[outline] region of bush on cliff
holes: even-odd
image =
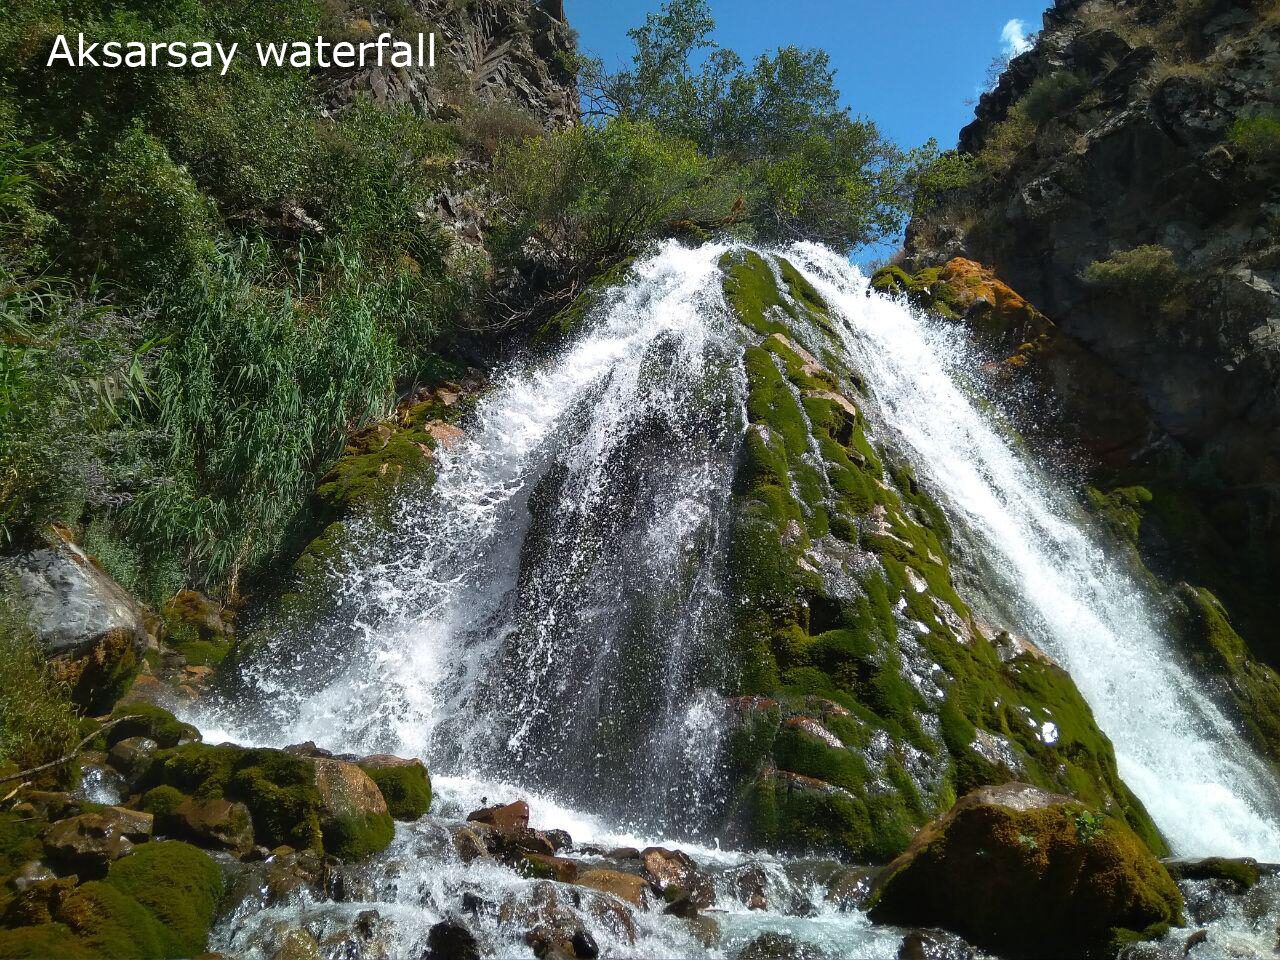
[[[688,141],[661,134],[649,124],[618,119],[596,126],[580,126],[554,132],[505,149],[498,156],[492,184],[500,196],[507,225],[499,230],[495,245],[500,260],[517,263],[530,244],[568,276],[581,276],[630,254],[669,225],[681,222],[704,222],[730,217],[734,198],[725,176]]]

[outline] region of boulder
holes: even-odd
[[[509,804],[487,807],[470,813],[466,819],[470,822],[480,823],[506,831],[528,829],[530,812],[527,802],[519,800]]]
[[[1174,880],[1204,881],[1209,880],[1218,881],[1228,884],[1237,892],[1247,891],[1257,884],[1261,878],[1262,871],[1257,861],[1251,858],[1231,858],[1214,857],[1196,860],[1173,860],[1165,861],[1165,865]]]
[[[130,783],[135,783],[145,775],[159,746],[156,741],[146,737],[130,737],[118,741],[110,750],[108,756],[111,766],[117,771]]]
[[[99,877],[105,875],[111,863],[131,853],[135,844],[148,840],[153,832],[153,814],[117,807],[108,807],[99,812],[86,813],[56,822],[46,829],[41,838],[50,860],[82,877]]]
[[[206,799],[185,798],[165,819],[166,827],[200,846],[226,849],[241,857],[253,848],[254,837],[252,820],[248,809],[244,804],[220,798]]]
[[[958,933],[980,948],[1011,957],[1039,956],[1048,942],[1063,956],[1082,956],[1105,947],[1119,937],[1155,936],[1182,920],[1182,897],[1168,872],[1124,823],[1092,811],[1075,801],[1020,782],[978,789],[959,800],[947,814],[920,830],[905,852],[879,876],[869,898],[872,920],[904,926],[938,927]]]
[[[626,902],[642,908],[648,905],[646,893],[649,884],[644,878],[639,876],[606,869],[596,869],[581,873],[576,882],[579,886],[583,886],[613,895]]]
[[[698,872],[696,865],[690,857],[682,851],[650,846],[641,852],[641,858],[645,876],[653,890],[665,899],[672,900],[684,893],[698,908],[704,909],[715,904],[715,891],[712,883]]]
[[[480,950],[476,939],[467,927],[455,920],[446,920],[434,925],[428,933],[427,947],[422,960],[479,960]]]
[[[396,821],[415,822],[427,813],[432,799],[431,781],[426,767],[417,759],[405,759],[387,755],[375,755],[358,760],[358,765],[378,787],[383,796],[390,814]]]
[[[394,826],[385,800],[377,785],[359,766],[340,760],[317,758],[313,761],[315,768],[315,783],[320,799],[320,823],[326,849],[342,859],[359,859],[381,851],[389,845],[394,834]]]
[[[737,956],[737,960],[820,960],[825,956],[819,949],[788,934],[770,931],[759,935],[746,946]]]
[[[565,883],[571,883],[575,882],[579,874],[580,867],[577,861],[550,855],[533,853],[525,855],[524,859],[526,870],[530,875]]]
[[[19,594],[28,611],[28,620],[59,678],[69,685],[74,702],[92,714],[105,713],[121,697],[138,672],[149,638],[142,609],[125,590],[95,564],[80,548],[62,537],[54,545],[20,556],[14,563]]]

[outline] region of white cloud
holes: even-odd
[[[1032,48],[1032,41],[1025,21],[1015,18],[1008,21],[1004,26],[1001,32],[1001,37],[1006,54],[1011,57],[1024,53]]]

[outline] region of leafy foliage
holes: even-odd
[[[71,523],[121,582],[156,603],[185,583],[216,593],[233,589],[241,571],[267,560],[306,515],[307,495],[350,429],[387,410],[400,384],[433,367],[440,336],[468,316],[483,286],[484,264],[458,254],[427,208],[465,144],[461,128],[361,102],[330,117],[321,113],[310,78],[295,70],[258,70],[242,59],[223,78],[206,71],[88,71],[45,69],[42,59],[55,31],[155,42],[178,39],[247,43],[339,32],[357,13],[340,3],[227,0],[174,0],[121,6],[90,0],[17,0],[0,25],[0,535],[21,540],[52,519]]]
[[[886,140],[871,121],[854,117],[841,104],[829,58],[823,51],[784,47],[747,65],[737,53],[717,46],[711,38],[715,23],[706,0],[671,0],[629,34],[636,47],[632,65],[615,73],[606,73],[598,62],[585,66],[583,85],[595,116],[647,122],[660,134],[686,140],[707,157],[739,171],[749,221],[762,240],[813,239],[846,249],[895,235],[909,210],[913,168],[936,153],[932,146],[917,154],[905,153]]]
[[[580,275],[634,252],[639,244],[675,221],[708,221],[729,216],[734,199],[716,165],[699,153],[691,142],[661,135],[647,123],[616,119],[600,125],[572,127],[500,152],[494,173],[493,186],[502,198],[508,226],[495,243],[501,259],[514,260],[531,244],[569,275]]]

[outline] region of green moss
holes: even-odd
[[[379,423],[365,429],[350,439],[343,455],[321,480],[315,491],[315,497],[326,516],[338,516],[357,506],[367,506],[380,503],[406,479],[430,472],[436,440],[424,427],[429,413],[438,412],[434,401],[425,401],[407,410],[403,423]]]
[[[1049,941],[1067,956],[1082,956],[1124,937],[1141,936],[1182,922],[1182,897],[1170,876],[1137,836],[1120,821],[1071,802],[1022,809],[991,802],[978,795],[963,799],[951,813],[925,830],[877,882],[869,907],[872,918],[879,922],[946,927],[985,949],[1012,956],[1038,956]]]
[[[57,909],[56,919],[67,926],[91,956],[105,960],[130,960],[179,956],[178,952],[166,949],[164,933],[155,917],[140,903],[126,892],[105,881],[91,881],[76,888]],[[201,951],[205,945],[202,941],[196,949]]]
[[[157,822],[161,822],[188,799],[186,795],[174,787],[165,785],[150,789],[141,798],[141,809],[155,815]]]
[[[419,764],[386,767],[364,767],[365,771],[378,787],[386,802],[390,815],[396,820],[411,822],[418,820],[428,812],[432,797],[430,777],[425,767]]]
[[[1138,542],[1146,507],[1154,500],[1151,491],[1140,485],[1114,489],[1106,494],[1093,487],[1087,487],[1085,492],[1089,504],[1113,534],[1122,540],[1134,544]]]
[[[1280,674],[1255,659],[1226,616],[1226,611],[1216,597],[1206,589],[1183,584],[1174,591],[1177,603],[1175,620],[1179,638],[1199,673],[1222,678],[1234,701],[1235,713],[1254,742],[1274,760],[1280,759]]]
[[[1007,665],[975,626],[952,581],[948,556],[951,535],[945,516],[905,464],[892,463],[869,441],[862,411],[839,398],[844,384],[857,388],[859,377],[830,355],[820,367],[802,354],[801,338],[814,335],[821,298],[797,287],[782,295],[774,271],[762,257],[748,252],[722,260],[726,296],[759,343],[744,349],[747,429],[735,479],[729,566],[737,610],[731,636],[741,693],[764,695],[778,705],[734,735],[734,767],[750,836],[761,845],[802,853],[833,849],[854,859],[887,858],[901,851],[915,829],[973,787],[1020,778],[1120,813],[1153,851],[1166,849],[1147,814],[1118,777],[1112,749],[1068,675],[1050,664],[1024,656]],[[917,643],[941,669],[942,705],[934,711],[906,675],[902,650]],[[845,568],[835,594],[805,554],[838,539],[858,549],[859,563]],[[903,284],[907,293],[956,303],[935,269],[912,277],[892,267],[876,276],[879,286]],[[907,774],[906,751],[920,751],[948,771],[945,777],[918,784]],[[994,764],[977,749],[980,730],[1009,744],[1013,768]],[[815,709],[843,749],[808,731],[801,721]],[[862,755],[874,736],[886,737],[873,772]],[[812,706],[814,696],[841,705],[847,715]],[[913,622],[913,636],[899,636],[899,621]],[[1057,738],[1042,735],[1048,723],[1057,725]],[[921,721],[936,711],[936,726]]]
[[[253,820],[256,842],[269,848],[285,844],[301,849],[321,849],[323,845],[319,814],[320,798],[314,783],[314,765],[306,758],[270,749],[248,749],[227,745],[188,744],[172,750],[159,752],[148,776],[150,784],[157,786],[168,785],[199,799],[222,798],[245,803]]]
[[[326,818],[322,823],[323,842],[326,852],[344,861],[360,860],[380,852],[390,844],[394,836],[394,822],[388,813],[363,812],[346,816]]]
[[[112,714],[112,719],[124,718],[106,733],[106,744],[109,748],[124,739],[135,737],[146,737],[152,739],[162,748],[177,746],[180,741],[199,739],[199,732],[195,727],[177,720],[172,713],[157,706],[145,703],[132,703],[117,707]]]
[[[64,923],[49,923],[17,929],[0,930],[0,956],[10,960],[101,960],[101,956],[80,940]]]
[[[0,876],[10,876],[27,862],[40,859],[43,855],[43,846],[39,838],[42,831],[48,824],[7,812],[0,812]]]
[[[534,338],[534,343],[553,343],[560,342],[576,332],[605,299],[609,291],[624,283],[635,258],[626,258],[597,276],[583,293],[578,296],[571,304],[558,312],[537,331]]]
[[[1256,861],[1249,859],[1237,859],[1213,857],[1202,860],[1175,862],[1167,865],[1171,875],[1180,880],[1221,880],[1233,885],[1239,892],[1248,891],[1261,880],[1261,872]]]
[[[104,882],[144,906],[160,926],[162,951],[165,956],[193,956],[203,952],[223,888],[222,876],[216,864],[207,854],[191,845],[175,841],[154,841],[141,846],[130,855],[113,863]]]

